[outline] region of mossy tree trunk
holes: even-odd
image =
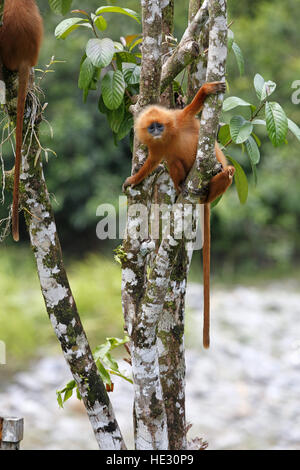
[[[185,406],[184,325],[184,310],[186,283],[192,252],[185,244],[186,240],[176,240],[172,235],[182,213],[179,209],[170,222],[170,229],[160,234],[159,243],[150,236],[137,238],[130,235],[143,227],[142,211],[133,213],[131,209],[137,204],[144,205],[146,215],[150,212],[151,204],[159,202],[172,209],[175,198],[174,188],[165,169],[161,167],[136,187],[127,189],[129,214],[127,225],[127,237],[123,244],[124,254],[122,261],[123,272],[122,295],[126,328],[131,339],[131,352],[135,390],[134,413],[135,441],[137,449],[188,449],[186,437]],[[165,32],[172,30],[173,1],[144,0],[142,4],[143,10],[143,49],[141,83],[139,100],[133,111],[136,115],[146,105],[159,102],[161,92],[164,105],[172,106],[170,86],[177,75],[196,59],[199,63],[199,52],[204,43],[200,39],[201,30],[209,31],[209,48],[206,81],[224,80],[227,43],[226,2],[222,0],[205,0],[200,8],[199,1],[181,41],[170,56],[161,65],[161,57],[165,57],[166,50],[162,47],[161,40]],[[186,181],[186,189],[177,199],[177,209],[182,205],[186,211],[194,210],[198,202],[205,199],[210,178],[220,170],[214,152],[214,142],[217,130],[222,96],[211,97],[206,101],[202,115],[198,154],[194,165]],[[147,150],[135,140],[132,169],[133,173],[143,164],[147,156]],[[206,24],[209,18],[209,30]],[[151,53],[148,47],[151,43]]]

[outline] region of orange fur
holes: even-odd
[[[0,29],[0,58],[1,62],[8,70],[18,72],[19,78],[19,84],[17,110],[16,137],[16,151],[14,180],[13,203],[12,228],[13,237],[15,241],[19,241],[19,219],[18,215],[19,197],[19,184],[21,160],[24,109],[31,67],[35,66],[37,62],[43,33],[43,23],[37,6],[34,0],[6,0],[4,10],[3,25]]]
[[[191,103],[182,110],[170,110],[157,105],[148,107],[140,113],[135,122],[135,132],[140,142],[148,146],[148,156],[146,161],[137,173],[127,178],[123,186],[124,190],[128,186],[138,184],[154,170],[162,160],[166,162],[177,193],[181,191],[181,186],[194,163],[197,151],[200,125],[199,120],[195,117],[202,109],[206,97],[210,94],[215,94],[219,92],[225,92],[225,82],[211,82],[203,85],[200,89]],[[209,311],[210,269],[210,203],[226,191],[231,184],[235,170],[233,166],[228,166],[225,156],[216,142],[215,147],[216,157],[223,167],[222,171],[211,179],[209,186],[207,198],[204,209],[203,273],[204,298],[204,312],[203,343],[205,348],[209,348],[209,331],[210,315]]]

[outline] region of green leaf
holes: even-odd
[[[49,0],[49,4],[51,8],[54,13],[59,14],[65,15],[70,9],[72,2],[72,0]]]
[[[220,129],[218,133],[218,139],[223,146],[225,146],[231,139],[230,128],[229,124],[224,124]]]
[[[264,100],[274,92],[276,88],[276,83],[272,81],[268,80],[270,81],[265,82],[262,89],[261,94],[261,101],[263,101]]]
[[[139,34],[135,34],[131,35],[128,35],[124,38],[126,43],[126,46],[129,47],[142,35]]]
[[[82,18],[76,17],[78,18],[69,18],[64,20],[56,26],[55,33],[54,33],[56,38],[59,39],[64,39],[73,31],[79,27],[83,26],[86,27],[90,27],[91,29],[91,25],[88,22],[88,20]]]
[[[65,390],[71,389],[71,390],[75,388],[76,387],[76,383],[75,380],[71,380],[71,381],[67,383]]]
[[[234,34],[232,30],[230,29],[228,29],[228,36],[227,40],[228,48],[228,52],[231,51],[234,40]]]
[[[234,142],[238,144],[240,144],[247,140],[247,138],[251,135],[253,128],[253,124],[249,121],[245,120],[242,116],[236,115],[231,118],[230,123],[230,131],[231,137]]]
[[[123,100],[119,108],[115,110],[108,110],[107,114],[107,118],[111,128],[114,133],[118,133],[119,130],[125,114],[125,105],[124,100]]]
[[[61,393],[58,390],[56,393],[57,397],[57,401],[60,408],[63,408],[63,402]]]
[[[106,342],[102,344],[97,347],[93,353],[95,358],[99,358],[103,359],[106,354],[117,347],[129,342],[129,338],[126,334],[122,339],[116,337],[112,337],[106,338]]]
[[[211,209],[212,209],[217,206],[220,201],[221,200],[223,195],[221,195],[215,199],[211,204],[210,207],[211,205]]]
[[[262,125],[266,126],[266,121],[261,119],[253,119],[255,120],[251,121],[254,125]]]
[[[267,130],[270,139],[274,146],[277,147],[285,141],[288,129],[288,121],[284,111],[280,105],[276,102],[266,102],[265,111]]]
[[[139,14],[136,12],[127,8],[124,8],[116,6],[102,6],[96,10],[96,14],[98,15],[102,14],[106,12],[120,13],[128,16],[132,18],[138,22],[139,23],[141,22]]]
[[[81,89],[86,90],[84,89],[89,89],[94,75],[94,67],[91,61],[87,56],[84,61],[82,63],[80,67],[80,72],[78,82],[78,87]]]
[[[73,391],[72,389],[67,389],[64,395],[64,399],[63,401],[65,402],[70,398],[72,397]]]
[[[113,56],[115,52],[114,44],[112,40],[108,38],[100,39],[90,39],[87,44],[86,49],[86,53],[89,58],[94,66],[100,68],[107,67],[112,60]]]
[[[257,186],[258,179],[256,165],[254,164],[250,161],[251,162],[251,166],[253,174],[254,180],[254,185]]]
[[[102,95],[100,95],[98,104],[98,108],[100,112],[104,114],[108,114],[108,113],[110,110],[105,106]]]
[[[144,38],[140,38],[135,41],[134,42],[130,47],[130,49],[129,47],[130,53],[138,44],[142,43],[143,39]]]
[[[118,67],[121,71],[122,67],[122,65],[121,64],[125,62],[126,63],[137,63],[136,56],[130,52],[124,51],[118,52],[117,50],[116,55],[116,59]]]
[[[141,67],[138,65],[131,63],[122,63],[122,66],[124,78],[127,85],[129,85],[138,84],[140,81],[140,77]]]
[[[257,144],[255,139],[251,136],[249,136],[247,140],[245,142],[245,146],[248,154],[251,161],[254,165],[258,164],[260,159],[260,153],[259,148]]]
[[[258,97],[260,101],[262,101],[261,97],[263,88],[265,83],[265,81],[263,77],[259,74],[256,74],[254,78],[254,86],[256,91],[257,97]]]
[[[105,368],[99,359],[98,361],[97,359],[96,363],[99,373],[104,384],[108,384],[111,385],[111,381],[109,373]]]
[[[242,52],[239,46],[234,42],[232,44],[232,49],[235,55],[239,70],[241,76],[242,75],[244,74],[244,60]]]
[[[260,146],[261,148],[261,142],[257,135],[253,132],[251,133],[253,134],[251,134],[255,140],[259,148]]]
[[[119,371],[110,370],[110,373],[113,375],[115,375],[122,378],[132,384],[133,384],[133,380],[130,378],[126,376]]]
[[[112,357],[110,353],[107,353],[104,358],[104,362],[106,366],[114,371],[119,372],[119,367],[117,361],[114,359]]]
[[[239,106],[251,106],[251,104],[238,97],[233,96],[225,99],[223,103],[223,111],[225,112],[235,108]]]
[[[94,20],[94,25],[101,31],[103,31],[107,29],[107,23],[105,19],[101,16],[97,16]]]
[[[124,47],[122,43],[118,41],[114,41],[115,52],[122,52],[124,51]]]
[[[118,141],[123,139],[129,133],[133,127],[133,116],[129,113],[128,112],[125,116],[125,117],[121,124],[118,132],[116,137]]]
[[[296,138],[300,141],[300,129],[297,125],[297,124],[292,121],[293,120],[288,119],[288,127],[290,131],[294,134]]]
[[[245,204],[247,200],[248,196],[248,183],[246,175],[243,169],[239,163],[231,157],[227,155],[227,157],[236,169],[234,177],[235,183],[237,190],[239,199],[241,204]]]
[[[117,70],[118,71],[110,71],[103,77],[102,82],[102,92],[103,100],[107,108],[111,110],[116,110],[120,106],[123,99],[126,86],[125,81],[123,75],[121,71]]]

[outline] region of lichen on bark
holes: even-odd
[[[105,388],[92,355],[77,309],[69,284],[63,262],[61,249],[49,196],[44,178],[41,158],[37,158],[39,151],[38,135],[42,109],[34,93],[30,91],[27,98],[24,119],[21,182],[21,204],[25,212],[25,219],[35,259],[42,292],[49,317],[63,352],[77,385],[93,429],[99,448],[115,450],[125,449],[125,445]],[[16,119],[17,87],[16,74],[4,70],[4,77],[6,84],[6,110],[12,122]],[[6,175],[7,182],[11,175]],[[6,185],[6,190],[11,186]]]

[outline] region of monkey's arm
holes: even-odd
[[[211,94],[224,93],[226,90],[226,86],[225,82],[210,82],[203,85],[197,93],[192,102],[182,110],[182,116],[194,116],[202,110],[204,102],[206,97]]]
[[[123,185],[123,190],[125,190],[127,186],[131,185],[134,186],[138,184],[148,176],[159,164],[162,160],[162,157],[158,158],[149,150],[148,158],[147,159],[144,164],[137,173],[131,176],[126,179]]]
[[[182,162],[178,159],[174,159],[170,161],[167,161],[168,169],[169,167],[169,172],[174,184],[177,193],[180,193],[182,189],[181,185],[185,179],[186,175],[186,171],[184,167]]]

